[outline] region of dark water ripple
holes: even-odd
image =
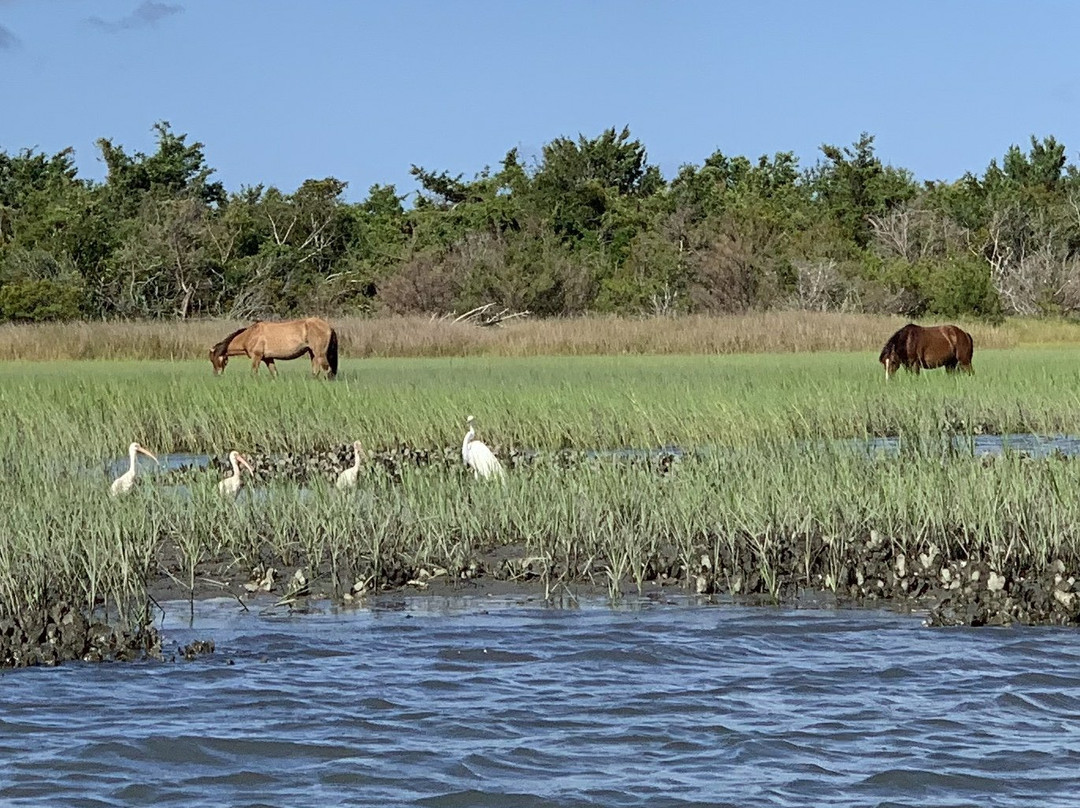
[[[751,609],[729,606],[638,604],[616,609],[596,604],[569,611],[481,599],[418,599],[391,608],[284,618],[241,613],[227,603],[206,604],[194,628],[165,624],[172,643],[213,636],[217,654],[177,664],[89,665],[3,673],[0,691],[0,801],[3,805],[312,806],[352,805],[507,806],[1075,806],[1080,785],[1080,634],[1063,629],[926,629],[918,619],[884,612]]]

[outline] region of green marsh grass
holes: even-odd
[[[237,366],[215,379],[204,362],[22,362],[0,365],[0,611],[6,614],[60,596],[127,620],[145,610],[144,586],[165,568],[190,591],[205,584],[207,562],[247,575],[254,569],[300,567],[324,588],[340,594],[357,582],[399,585],[410,570],[442,568],[458,580],[484,558],[525,559],[547,592],[588,580],[617,593],[644,587],[664,570],[686,582],[703,569],[734,576],[732,558],[741,557],[755,568],[762,592],[778,597],[783,569],[804,570],[796,584],[820,587],[841,579],[853,548],[880,534],[895,554],[937,553],[1005,566],[1018,563],[1080,562],[1080,463],[1007,454],[988,463],[949,448],[951,435],[970,441],[979,433],[1080,434],[1080,358],[1072,349],[1057,347],[976,352],[974,377],[901,374],[886,384],[874,353],[345,360],[339,382],[312,381],[300,363],[282,363],[280,379],[253,378]],[[375,453],[402,446],[456,453],[468,413],[478,418],[479,436],[508,461],[512,451],[540,452],[535,462],[511,469],[507,486],[478,484],[458,465],[402,466],[399,482],[372,466],[358,491],[343,496],[323,481],[303,486],[282,479],[248,478],[237,502],[216,498],[217,470],[162,475],[144,460],[132,495],[110,500],[106,470],[134,438],[161,457],[177,451],[222,456],[234,448],[250,453],[319,452],[360,439]],[[642,456],[634,463],[605,455],[565,465],[555,451],[693,449],[661,475]],[[899,437],[898,453],[858,451],[859,442],[882,436]]]
[[[237,372],[213,379],[208,366],[194,362],[148,362],[12,363],[0,365],[0,417],[9,441],[56,446],[82,462],[100,462],[135,438],[154,451],[223,454],[232,448],[256,452],[306,451],[344,444],[357,436],[374,450],[404,444],[420,447],[459,446],[466,414],[477,416],[479,437],[496,446],[541,449],[728,445],[772,438],[781,440],[895,435],[910,424],[916,435],[936,435],[943,426],[992,432],[1071,432],[1080,420],[1080,354],[1070,348],[987,351],[977,354],[973,378],[950,377],[939,371],[917,377],[902,373],[886,385],[875,355],[830,353],[721,356],[421,359],[346,360],[339,382],[317,384],[295,365],[276,380]]]

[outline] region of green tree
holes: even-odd
[[[209,177],[215,171],[207,165],[201,141],[188,145],[185,134],[174,134],[168,121],[155,123],[153,128],[157,135],[157,150],[152,156],[137,152],[130,155],[107,138],[100,138],[97,143],[107,167],[106,187],[110,200],[122,214],[131,215],[136,211],[143,193],[153,193],[165,196],[192,196],[207,204],[216,205],[224,201],[226,196],[221,182],[210,182]]]
[[[827,161],[812,174],[812,185],[826,209],[838,224],[842,236],[861,251],[871,243],[872,233],[869,217],[883,215],[896,206],[912,199],[917,191],[917,185],[908,171],[883,165],[874,152],[872,136],[864,132],[852,147],[843,149],[830,145],[822,145],[821,149]]]
[[[610,241],[621,220],[618,202],[620,197],[642,199],[658,192],[664,183],[657,167],[648,164],[644,145],[637,140],[631,140],[628,127],[617,133],[612,127],[593,140],[580,135],[576,141],[562,136],[543,147],[543,158],[531,184],[531,202],[553,225],[556,233],[567,239]]]

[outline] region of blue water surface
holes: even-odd
[[[930,629],[918,617],[885,611],[775,608],[638,600],[615,607],[599,600],[561,609],[523,598],[388,597],[355,610],[304,614],[243,610],[234,600],[202,603],[189,626],[186,604],[169,604],[163,625],[167,651],[197,638],[215,640],[216,652],[190,661],[72,665],[0,673],[0,800],[4,805],[311,806],[349,805],[412,806],[1075,806],[1080,785],[1080,634],[1053,628]]]

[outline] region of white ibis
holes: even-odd
[[[241,487],[241,465],[245,468],[253,475],[254,471],[247,459],[234,449],[229,455],[229,460],[232,467],[232,475],[221,480],[218,484],[218,493],[223,496],[230,496],[235,497],[238,493]]]
[[[494,477],[503,478],[505,474],[502,464],[483,442],[475,439],[474,417],[470,415],[467,419],[468,430],[464,438],[462,446],[462,455],[465,465],[473,471],[474,477],[485,479]]]
[[[362,441],[357,440],[352,444],[355,456],[353,466],[342,471],[338,476],[335,484],[337,488],[342,490],[355,487],[357,485],[358,477],[362,461],[367,461],[367,455],[362,445]]]
[[[115,479],[110,486],[110,495],[114,497],[128,493],[133,487],[137,468],[136,455],[140,453],[152,458],[157,463],[157,457],[136,442],[132,442],[129,446],[128,452],[130,461],[129,468],[126,472]]]

